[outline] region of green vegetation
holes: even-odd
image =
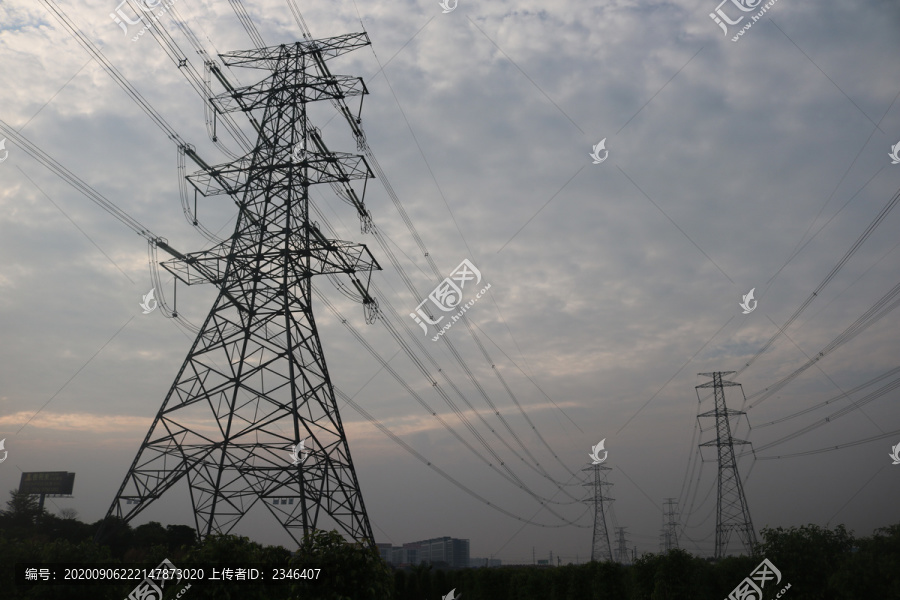
[[[878,530],[870,537],[856,538],[841,525],[831,530],[812,525],[788,528],[763,529],[757,556],[730,557],[716,562],[680,550],[642,556],[631,565],[600,563],[554,567],[512,567],[447,570],[422,565],[408,569],[394,569],[383,563],[374,549],[346,542],[337,532],[318,531],[305,538],[295,553],[279,546],[263,546],[244,537],[217,534],[198,542],[192,527],[151,522],[134,528],[119,520],[108,521],[102,546],[92,540],[101,522],[83,524],[72,511],[61,517],[39,512],[35,499],[13,492],[0,516],[0,595],[1,599],[124,600],[135,587],[135,583],[107,586],[15,586],[12,567],[17,563],[89,563],[109,565],[136,563],[151,569],[167,558],[178,567],[227,563],[231,566],[280,565],[288,573],[321,568],[318,581],[295,577],[287,584],[243,584],[232,581],[195,583],[183,594],[182,600],[438,600],[454,588],[464,600],[722,600],[766,557],[782,572],[782,582],[776,587],[772,581],[765,588],[764,600],[772,600],[780,589],[790,584],[783,600],[900,600],[900,524]],[[171,600],[184,586],[167,586],[164,600]]]

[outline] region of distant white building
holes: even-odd
[[[393,546],[389,543],[376,543],[379,554],[384,561],[388,563],[392,563],[392,552]]]
[[[453,538],[446,536],[404,544],[402,547],[392,547],[388,544],[377,544],[381,557],[394,566],[417,565],[422,563],[444,565],[454,568],[464,568],[470,566],[469,548],[469,540]]]

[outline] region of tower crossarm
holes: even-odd
[[[366,32],[356,32],[327,38],[299,41],[293,43],[242,51],[237,51],[219,54],[220,59],[227,66],[238,66],[250,68],[269,69],[274,69],[278,61],[283,59],[286,54],[298,57],[304,55],[319,55],[325,60],[331,59],[351,51],[370,45],[370,41]]]
[[[742,385],[737,383],[721,379],[722,376],[737,373],[734,371],[726,371],[724,372],[719,372],[718,384],[715,378],[716,373],[698,373],[699,376],[709,377],[713,377],[714,380],[694,387],[698,388],[713,388],[717,386],[722,387],[729,387]]]
[[[309,184],[332,183],[346,183],[352,180],[365,179],[373,176],[364,157],[356,154],[332,152],[321,154],[317,152],[305,152],[299,158],[289,154],[285,155],[285,160],[264,164],[257,163],[251,167],[251,156],[249,155],[232,162],[214,166],[188,175],[187,179],[198,192],[204,196],[209,196],[225,194],[235,196],[245,191],[248,172],[260,174],[267,170],[286,171],[294,167],[308,167]]]
[[[293,90],[299,90],[302,102],[310,102],[366,95],[368,91],[362,78],[341,75],[318,76],[310,75],[301,83],[295,83],[288,86],[273,87],[268,79],[262,81],[256,84],[233,89],[210,99],[211,103],[222,113],[235,112],[248,112],[265,107],[271,93]]]
[[[310,270],[312,274],[338,274],[343,273],[354,275],[361,273],[368,274],[372,271],[381,269],[376,260],[365,244],[358,244],[341,240],[325,240],[325,244],[317,240],[311,244],[310,253],[313,260]]]
[[[324,237],[317,228],[311,227],[308,249],[274,250],[282,257],[292,260],[309,258],[309,269],[303,276],[346,274],[363,304],[374,312],[377,303],[369,293],[371,272],[382,269],[366,245],[340,240],[334,240]],[[225,255],[221,246],[205,251],[183,254],[171,248],[164,240],[156,240],[156,245],[174,257],[162,263],[163,267],[187,285],[210,283],[221,286],[225,281],[229,261],[242,262],[239,255]]]
[[[311,274],[346,274],[365,308],[367,322],[372,323],[377,315],[377,301],[369,294],[369,289],[372,271],[382,269],[366,245],[353,243],[340,240],[331,240],[323,237],[317,228],[312,228],[310,251],[311,262],[310,267]],[[340,287],[339,283],[334,283]]]
[[[206,283],[220,284],[224,281],[227,264],[227,258],[209,250],[186,254],[180,254],[171,259],[161,262],[161,266],[187,285]]]
[[[727,416],[731,417],[745,415],[746,412],[727,408],[725,409],[721,409],[708,411],[704,413],[698,415],[698,417]]]
[[[721,383],[721,387],[725,387],[740,386],[740,384],[733,382],[723,380]],[[695,388],[712,388],[716,387],[713,382],[707,383],[695,386]]]
[[[251,163],[251,156],[247,155],[232,162],[210,167],[187,176],[187,180],[202,196],[210,196],[224,194],[235,195],[244,190],[247,172]]]
[[[720,442],[719,440],[713,440],[706,442],[697,444],[702,447],[723,446],[728,445],[724,442]],[[744,440],[736,439],[731,437],[731,443],[735,445],[739,445],[750,444],[751,442]]]
[[[211,250],[192,254],[183,254],[171,247],[164,238],[154,238],[151,242],[174,258],[160,264],[165,268],[188,285],[207,282],[219,283],[224,275],[225,264],[221,262],[221,257],[213,256]],[[240,304],[237,300],[227,289],[222,289],[223,293],[236,305]],[[215,261],[211,259],[220,259]]]

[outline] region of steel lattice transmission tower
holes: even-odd
[[[162,265],[185,284],[212,283],[220,290],[107,514],[130,520],[186,476],[199,536],[229,532],[256,503],[263,503],[296,542],[314,529],[338,528],[352,539],[372,544],[373,537],[312,311],[312,275],[348,275],[350,286],[337,284],[364,304],[369,322],[376,317],[377,307],[367,291],[372,270],[380,268],[365,246],[326,238],[310,217],[310,185],[328,183],[364,217],[368,214],[349,182],[373,177],[363,156],[331,152],[307,117],[307,102],[348,98],[368,93],[361,79],[331,75],[325,61],[369,44],[368,36],[362,33],[219,55],[226,65],[254,68],[264,73],[262,81],[242,88],[232,87],[213,64],[212,71],[228,91],[210,100],[219,113],[244,112],[258,135],[253,151],[231,163],[211,167],[202,162],[189,146],[182,149],[204,169],[186,179],[203,195],[229,194],[239,209],[233,235],[207,251],[180,255],[159,239],[157,245],[178,257]]]
[[[715,406],[713,410],[699,415],[699,417],[716,417],[716,440],[703,443],[699,446],[716,446],[718,453],[718,478],[715,558],[724,558],[731,532],[736,530],[748,554],[752,554],[757,541],[742,483],[738,473],[734,451],[734,445],[749,444],[746,440],[733,439],[730,426],[730,417],[744,415],[744,412],[728,409],[725,400],[725,387],[740,387],[740,384],[723,380],[723,376],[734,373],[734,371],[723,372],[699,373],[705,377],[712,377],[713,381],[697,386],[698,399],[700,389],[713,388]]]
[[[616,562],[623,564],[628,564],[629,560],[629,553],[625,536],[625,531],[626,527],[619,527],[615,529],[617,538],[616,557]]]
[[[677,499],[673,498],[666,498],[664,504],[664,525],[661,533],[662,541],[662,551],[667,552],[670,550],[679,548],[677,536],[677,512],[675,506],[677,506]]]
[[[592,495],[586,500],[594,505],[594,523],[592,541],[591,561],[613,561],[613,555],[606,520],[605,502],[613,502],[612,498],[603,495],[603,486],[609,486],[614,485],[606,481],[606,471],[612,470],[611,468],[600,464],[593,464],[582,470],[593,474],[593,480],[582,485],[590,488]]]

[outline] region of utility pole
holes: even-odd
[[[662,551],[667,552],[670,550],[679,548],[677,537],[677,526],[676,513],[677,499],[673,498],[666,498],[664,504],[664,524],[662,532]]]
[[[583,485],[591,489],[591,496],[586,500],[594,504],[594,523],[592,541],[591,561],[612,561],[612,551],[606,521],[605,502],[612,502],[612,498],[603,495],[603,486],[609,486],[614,485],[606,481],[606,472],[613,469],[601,464],[593,464],[582,470],[593,473],[593,480]]]
[[[703,443],[699,446],[713,446],[717,447],[718,463],[717,516],[716,525],[715,559],[724,558],[731,532],[737,532],[748,554],[752,554],[757,542],[756,534],[752,522],[742,483],[738,473],[734,451],[734,445],[750,444],[746,440],[733,439],[730,426],[730,417],[744,415],[744,412],[728,409],[726,405],[724,387],[740,387],[740,384],[723,380],[723,376],[734,373],[734,371],[723,372],[699,373],[705,377],[712,377],[712,381],[695,387],[699,398],[699,389],[713,388],[715,405],[713,410],[700,414],[699,417],[716,417],[716,440]]]
[[[235,88],[215,65],[211,68],[226,92],[209,100],[218,113],[243,112],[258,135],[253,151],[226,165],[209,166],[187,145],[180,149],[204,168],[185,179],[203,196],[227,194],[239,207],[234,232],[208,250],[180,255],[162,265],[185,284],[212,283],[219,291],[107,514],[130,521],[183,478],[188,482],[198,535],[230,532],[255,504],[269,510],[296,543],[313,530],[338,529],[357,542],[373,545],[374,540],[312,311],[312,279],[313,275],[346,276],[344,290],[364,305],[369,323],[377,316],[377,305],[368,291],[371,272],[380,268],[365,245],[326,238],[310,215],[310,186],[325,183],[357,210],[365,228],[371,217],[350,181],[362,180],[362,191],[372,174],[363,156],[331,152],[308,118],[307,103],[323,100],[339,101],[368,93],[361,79],[331,75],[326,62],[370,43],[364,32],[219,55],[227,66],[256,68],[264,79],[250,86]]]

